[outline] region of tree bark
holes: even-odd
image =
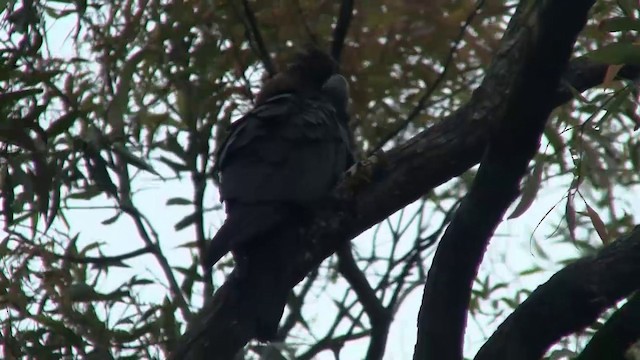
[[[580,330],[593,323],[602,312],[640,287],[640,226],[636,226],[630,234],[621,238],[604,248],[595,255],[578,260],[557,273],[548,281],[533,292],[498,328],[476,355],[475,360],[530,360],[540,360],[549,347],[565,336]],[[608,355],[597,359],[611,359]]]
[[[514,33],[508,30],[499,52],[509,57],[522,59],[520,67],[510,75],[513,82],[503,113],[495,114],[495,131],[491,136],[488,148],[469,192],[463,200],[439,244],[428,275],[418,321],[418,335],[413,359],[436,359],[455,360],[462,359],[464,332],[473,282],[489,242],[508,207],[518,197],[520,181],[527,171],[529,162],[538,151],[542,134],[553,106],[553,91],[557,88],[568,62],[578,34],[585,24],[588,12],[595,0],[558,0],[532,3],[523,2],[510,23],[510,29],[517,29],[522,40],[514,46],[508,35]]]

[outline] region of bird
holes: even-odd
[[[337,63],[325,52],[317,48],[307,48],[297,54],[287,68],[265,83],[256,99],[254,107],[238,120],[231,124],[228,136],[221,144],[215,160],[214,173],[219,182],[220,199],[225,204],[226,220],[209,243],[204,262],[205,266],[212,267],[228,252],[232,252],[235,262],[237,311],[253,325],[254,337],[261,342],[274,340],[291,288],[287,279],[292,278],[291,252],[303,239],[302,229],[313,220],[314,210],[330,198],[331,191],[354,161],[352,139],[348,126],[349,85],[346,79],[338,73]]]

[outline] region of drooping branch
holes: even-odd
[[[640,287],[640,226],[636,226],[632,232],[599,251],[596,255],[581,259],[569,265],[557,273],[548,281],[533,292],[498,328],[476,355],[475,360],[527,359],[540,359],[549,347],[564,336],[581,330],[595,321],[602,312]]]
[[[291,255],[292,261],[296,261],[296,273],[291,279],[286,279],[292,288],[310,271],[315,268],[343,243],[356,236],[439,185],[462,173],[479,162],[488,141],[488,132],[495,120],[494,114],[500,114],[513,80],[508,76],[522,59],[517,56],[503,56],[494,62],[481,86],[476,91],[471,101],[450,116],[382,156],[382,161],[375,165],[376,175],[372,182],[363,186],[354,194],[344,190],[345,184],[341,184],[342,204],[338,210],[332,209],[318,213],[316,222],[307,232],[308,241],[299,253]],[[234,302],[228,290],[234,280],[233,275],[195,318],[188,331],[183,337],[173,355],[173,359],[202,359],[198,355],[233,353],[232,349],[227,352],[218,351],[225,348],[234,348],[236,353],[251,337],[242,331],[243,324],[233,314]],[[575,89],[583,91],[600,84],[606,71],[607,66],[580,59],[572,64],[565,73],[565,79]],[[557,106],[571,99],[571,92],[562,84],[556,92],[552,104]],[[618,76],[634,79],[640,76],[640,67],[625,67]],[[523,35],[511,34],[514,46],[520,41],[524,41]],[[228,359],[220,355],[214,359]]]
[[[618,360],[626,360],[625,354],[634,343],[640,339],[640,293],[635,293],[622,308],[615,312],[595,334],[582,352],[573,360],[597,360],[601,359]]]

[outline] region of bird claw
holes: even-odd
[[[380,169],[388,164],[388,160],[385,153],[381,150],[366,159],[357,162],[346,171],[345,177],[347,188],[352,191],[352,192],[361,187],[372,182],[373,178]]]

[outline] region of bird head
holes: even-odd
[[[306,49],[296,54],[286,70],[278,74],[264,84],[256,101],[256,105],[259,105],[270,98],[281,94],[290,93],[299,93],[320,92],[333,75],[337,73],[338,67],[337,63],[325,52],[315,47],[307,47]]]
[[[341,117],[346,120],[348,108],[349,94],[349,86],[347,81],[341,74],[334,74],[324,83],[321,89],[324,96],[326,96]]]

